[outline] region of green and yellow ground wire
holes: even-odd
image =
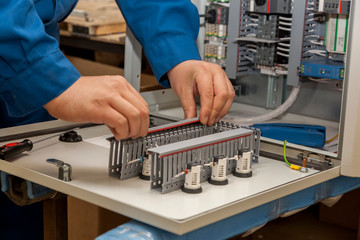
[[[289,162],[286,157],[286,147],[287,141],[285,140],[284,142],[283,155],[285,162],[288,164],[291,169],[296,170],[300,170],[301,166],[296,165],[289,163]]]

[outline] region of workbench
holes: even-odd
[[[11,161],[0,161],[1,170],[102,207],[137,220],[121,226],[117,229],[102,236],[98,239],[112,239],[109,237],[133,231],[142,233],[149,231],[156,236],[161,236],[166,239],[199,238],[199,236],[208,236],[207,239],[216,239],[229,237],[246,231],[253,227],[263,224],[286,212],[305,207],[326,198],[344,193],[360,186],[360,180],[345,177],[337,178],[340,174],[340,166],[336,164],[333,168],[320,172],[311,169],[307,174],[291,170],[282,162],[261,157],[258,164],[254,164],[253,168],[254,176],[248,179],[239,179],[229,175],[229,184],[225,186],[213,186],[207,183],[202,183],[203,193],[196,195],[188,195],[180,190],[165,194],[150,189],[149,182],[134,178],[122,181],[108,176],[108,144],[105,138],[109,136],[110,132],[104,125],[77,130],[85,141],[78,143],[63,143],[53,138],[34,147],[33,151],[22,155]],[[172,105],[173,93],[169,90],[142,93],[143,97],[148,101],[151,108],[156,108],[153,103]],[[58,179],[58,169],[45,161],[49,158],[55,158],[70,164],[73,168],[73,181],[65,182]],[[65,122],[56,121],[32,125],[30,129],[34,130],[70,124]],[[0,130],[1,136],[28,131],[29,125]],[[174,118],[182,114],[180,106],[177,113],[166,109],[156,112],[160,116],[170,112]],[[35,141],[43,136],[31,138]],[[120,239],[124,236],[116,236]]]

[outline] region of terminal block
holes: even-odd
[[[204,182],[209,180],[213,184],[217,183],[226,184],[226,175],[231,175],[235,171],[236,165],[234,159],[239,150],[249,149],[253,151],[257,152],[259,148],[259,142],[260,132],[252,129],[238,128],[201,137],[184,141],[161,146],[155,148],[147,149],[152,162],[151,188],[162,193],[168,193],[182,188],[186,180],[189,181],[189,177],[186,179],[186,175],[193,170],[189,169],[184,169],[191,163],[202,164],[203,166],[210,165],[211,167],[204,168],[200,173],[200,182]],[[194,187],[197,189],[200,187],[197,180]]]
[[[250,12],[264,13],[269,14],[291,14],[292,10],[292,0],[249,0],[249,2],[248,7]]]
[[[259,18],[257,32],[256,37],[259,38],[263,39],[276,40],[276,39],[278,35],[278,16],[276,15],[260,15]]]
[[[234,158],[239,150],[250,149],[253,153],[251,161],[258,162],[260,145],[260,131],[253,129],[245,128],[232,124],[224,122],[220,122],[210,127],[201,124],[197,118],[166,125],[151,129],[146,137],[117,141],[113,138],[109,139],[110,143],[109,175],[123,180],[128,178],[139,177],[148,181],[150,176],[151,187],[165,193],[185,187],[185,191],[192,189],[190,182],[195,179],[188,176],[188,185],[184,186],[186,174],[198,172],[193,163],[200,164],[203,170],[198,173],[201,174],[200,181],[205,183],[211,176],[211,172],[214,171],[213,181],[222,181],[226,179],[226,175],[232,174],[235,170],[236,165]],[[198,190],[199,184],[195,184],[192,188]],[[213,163],[211,167],[204,167],[208,163]]]
[[[314,10],[318,12],[330,13],[343,14],[348,15],[350,12],[351,1],[339,0],[315,0],[314,3]]]
[[[229,8],[228,7],[215,4],[212,4],[206,7],[206,11],[207,15],[206,22],[212,24],[222,24],[227,25],[228,23],[229,12]]]
[[[274,66],[276,62],[275,61],[275,57],[276,49],[274,44],[272,44],[262,43],[258,45],[258,48],[257,53],[254,60],[255,64],[259,65],[268,66]]]

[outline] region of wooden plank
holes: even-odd
[[[60,28],[63,30],[68,31],[74,34],[80,34],[92,36],[104,35],[105,34],[125,32],[126,30],[126,24],[124,19],[118,7],[114,1],[108,2],[110,1],[84,0],[80,0],[77,5],[72,14],[61,24]]]
[[[50,199],[43,201],[43,206],[44,240],[68,240],[67,225],[67,199],[64,195],[64,197],[57,199]]]

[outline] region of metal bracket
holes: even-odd
[[[58,177],[59,179],[64,181],[67,182],[72,180],[71,177],[72,173],[72,169],[71,165],[60,160],[54,159],[47,159],[46,162],[49,163],[53,164],[59,168],[59,172]]]
[[[127,26],[126,36],[125,43],[125,55],[124,72],[124,76],[129,83],[139,92],[140,92],[141,63],[142,57],[142,46],[137,40],[131,30],[129,26]]]

